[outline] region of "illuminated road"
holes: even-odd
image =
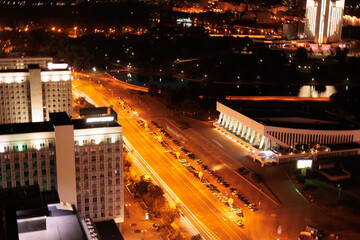
[[[209,123],[188,119],[193,128],[183,131],[174,123],[181,120],[175,111],[156,106],[156,103],[149,98],[143,98],[139,95],[131,93],[118,81],[108,78],[91,76],[91,82],[85,74],[85,80],[73,81],[73,91],[81,95],[78,91],[83,92],[98,106],[113,106],[118,113],[118,120],[122,124],[125,138],[136,151],[136,165],[153,178],[156,183],[162,186],[166,190],[168,199],[181,205],[184,216],[183,221],[185,226],[191,234],[199,232],[207,239],[254,239],[259,240],[296,239],[299,231],[309,224],[314,225],[325,225],[331,217],[327,214],[319,212],[314,206],[307,203],[298,194],[284,173],[290,166],[284,165],[272,168],[259,168],[256,164],[249,160],[247,152],[236,146],[232,140],[225,138],[212,128]],[[261,206],[259,211],[252,213],[236,199],[235,204],[244,210],[244,228],[237,227],[229,217],[233,214],[216,198],[193,176],[169,154],[138,124],[134,118],[116,103],[116,96],[121,96],[140,113],[140,116],[149,121],[154,120],[162,125],[164,129],[181,142],[207,165],[214,169],[230,183],[232,187],[236,187],[250,200]],[[239,177],[233,170],[243,166],[257,170],[271,186],[275,193],[280,196],[284,204],[280,206],[276,205]],[[220,185],[205,172],[206,177],[223,192],[228,192],[231,197],[229,190]],[[278,239],[277,232],[279,226],[282,226],[282,236]],[[195,168],[200,168],[190,161]]]
[[[245,229],[237,227],[228,217],[229,213],[226,207],[216,198],[193,176],[170,155],[164,152],[160,145],[156,143],[144,129],[120,107],[116,103],[116,96],[120,96],[124,89],[115,81],[111,87],[114,92],[110,91],[97,83],[97,81],[78,81],[74,80],[73,84],[77,87],[73,87],[75,92],[82,92],[88,96],[97,106],[108,106],[113,105],[115,110],[118,114],[118,121],[122,124],[124,136],[139,153],[139,159],[145,159],[147,163],[151,168],[144,163],[144,167],[153,175],[159,177],[177,197],[179,202],[184,204],[184,215],[190,220],[200,233],[208,239],[255,239],[247,230],[247,218],[245,218]],[[260,234],[256,239],[265,239]]]
[[[198,231],[208,239],[254,239],[258,240],[297,239],[299,231],[307,225],[313,225],[325,228],[327,233],[339,231],[346,232],[350,225],[348,220],[322,211],[305,201],[299,194],[286,176],[286,171],[295,167],[290,164],[283,164],[276,167],[261,168],[253,162],[249,160],[247,151],[240,148],[230,139],[223,136],[208,123],[182,117],[174,110],[164,108],[157,101],[129,91],[119,81],[101,76],[90,76],[92,80],[86,75],[82,75],[83,80],[79,81],[73,80],[74,92],[84,92],[97,106],[108,106],[113,105],[119,116],[119,122],[124,126],[124,136],[137,151],[136,164],[166,190],[169,200],[185,204],[182,208],[184,215],[183,222],[189,233],[193,234]],[[261,206],[259,211],[252,213],[235,199],[235,205],[242,207],[245,215],[244,228],[239,228],[228,218],[229,210],[189,173],[170,155],[164,152],[159,143],[149,136],[139,124],[114,101],[117,96],[123,97],[140,115],[144,119],[149,121],[154,120],[179,141],[211,168],[216,170],[222,176],[234,187],[238,189],[250,200]],[[259,173],[284,204],[277,206],[239,177],[233,169],[245,166]],[[206,177],[223,192],[229,190],[219,186],[206,172]],[[184,122],[190,123],[191,127],[185,130],[179,128],[179,123]],[[280,225],[283,232],[279,238],[277,233]],[[194,167],[199,168],[190,161]]]

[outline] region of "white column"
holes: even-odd
[[[222,120],[221,125],[222,126],[225,124],[227,117],[224,113]]]
[[[241,122],[238,127],[237,132],[236,134],[239,135],[240,133],[240,131],[243,125]]]
[[[245,135],[245,133],[247,128],[244,124],[243,127],[241,137],[244,137]]]
[[[256,132],[253,130],[251,135],[250,142],[251,144],[253,142]]]
[[[218,120],[218,124],[220,124],[224,114],[221,112],[220,111],[220,115]]]
[[[229,116],[226,121],[225,128],[228,128],[229,124],[231,120],[231,119]]]
[[[263,145],[265,140],[265,136],[262,136],[260,141],[259,148],[261,149]]]
[[[229,131],[231,132],[232,129],[235,121],[234,119],[231,119],[229,126]]]
[[[236,132],[235,131],[239,123],[237,120],[234,120],[234,124],[232,130],[231,128],[232,132]]]
[[[247,131],[246,138],[244,139],[248,139],[250,135],[251,131],[251,129],[249,127]]]
[[[256,131],[256,136],[255,140],[254,145],[258,145],[257,144],[259,141],[261,134],[257,132]]]

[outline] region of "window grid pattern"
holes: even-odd
[[[77,208],[80,214],[84,216],[90,216],[97,221],[116,218],[117,217],[123,216],[123,171],[122,148],[121,135],[116,135],[112,134],[99,137],[98,135],[96,140],[91,137],[79,139],[75,138],[75,153],[76,175],[77,199]]]
[[[20,143],[12,142],[5,146],[1,146],[0,153],[0,188],[4,188],[21,186],[32,185],[38,183],[41,191],[57,190],[56,175],[55,146],[54,139],[45,139],[40,142],[34,143],[29,141]]]
[[[0,83],[0,124],[13,123],[20,123],[29,122],[31,114],[30,98],[30,94],[29,90],[30,88],[28,78],[24,77],[20,77],[19,82],[4,83]]]
[[[69,115],[72,116],[73,111],[72,106],[72,84],[70,80],[68,81],[60,80],[62,81],[58,81],[42,82],[43,107],[44,115],[45,119],[49,119],[49,113],[54,112],[65,112]]]

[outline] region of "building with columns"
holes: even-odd
[[[271,112],[272,109],[266,109],[266,113],[262,113],[261,110],[254,110],[251,118],[236,110],[241,108],[233,102],[228,104],[217,102],[217,109],[220,113],[218,120],[213,124],[216,128],[228,134],[238,141],[244,142],[251,150],[258,151],[285,149],[291,149],[298,145],[307,145],[312,146],[317,145],[330,146],[335,148],[338,146],[349,146],[349,148],[360,143],[360,126],[350,126],[343,123],[314,116],[304,116],[304,114],[285,113],[279,113],[276,108]]]
[[[312,40],[316,43],[321,44],[336,42],[341,41],[342,25],[345,0],[307,0],[306,5],[305,28],[305,34],[308,40]]]

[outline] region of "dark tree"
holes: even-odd
[[[296,59],[299,61],[303,61],[307,60],[308,56],[308,54],[306,48],[302,47],[299,47],[296,51]]]

